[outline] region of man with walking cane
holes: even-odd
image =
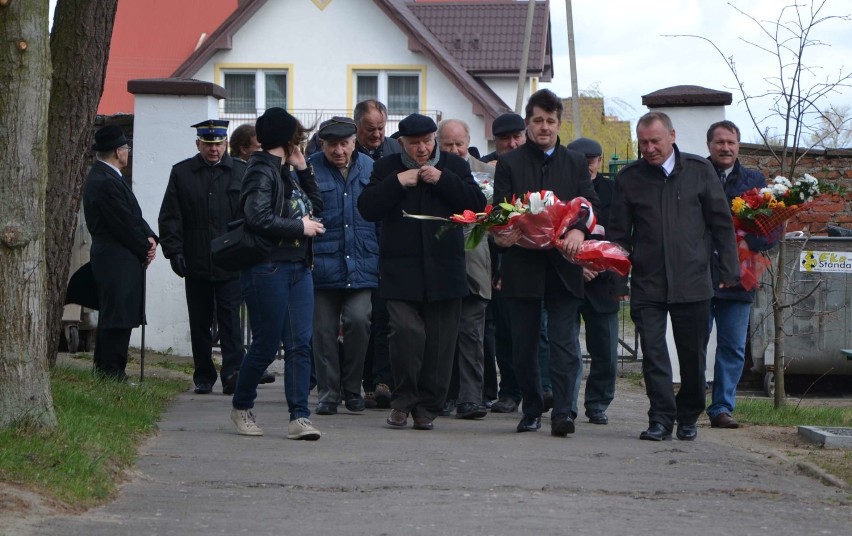
[[[144,283],[145,269],[155,257],[158,238],[142,217],[142,213],[135,196],[119,171],[127,165],[131,148],[120,126],[110,125],[97,130],[93,147],[97,157],[87,177],[83,194],[83,203],[86,222],[92,237],[91,254],[91,267],[97,287],[99,312],[94,361],[95,374],[110,379],[126,382],[127,376],[125,372],[130,335],[133,328],[144,324]]]

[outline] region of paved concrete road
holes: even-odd
[[[701,427],[698,442],[646,442],[636,439],[646,423],[647,402],[642,392],[621,390],[610,412],[611,425],[599,427],[580,421],[575,435],[562,439],[550,437],[548,419],[539,433],[514,433],[519,415],[492,415],[475,422],[445,418],[437,419],[434,431],[392,430],[384,426],[385,410],[312,418],[324,435],[317,443],[286,440],[286,406],[280,381],[261,387],[256,410],[264,437],[236,436],[229,420],[230,396],[181,394],[160,425],[161,433],[143,445],[134,476],[115,502],[82,515],[50,518],[32,529],[33,534],[58,536],[268,534],[301,535],[394,535],[398,534],[499,535],[627,535],[636,534],[769,535],[852,534],[852,496],[797,473],[790,466],[726,444],[726,434],[737,433]]]

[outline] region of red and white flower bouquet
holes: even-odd
[[[482,213],[466,211],[449,217],[451,224],[472,226],[465,242],[465,249],[473,249],[481,242],[487,231],[499,236],[512,232],[517,229],[521,231],[521,237],[515,245],[529,249],[549,249],[557,247],[561,250],[561,238],[567,231],[580,225],[591,230],[596,225],[591,203],[581,197],[575,198],[568,202],[560,201],[552,191],[544,190],[539,192],[529,192],[522,197],[494,205],[488,204]],[[572,257],[565,257],[568,261],[596,271],[611,270],[626,276],[630,267],[627,251],[617,245],[608,241],[589,240],[584,242],[579,253]],[[422,216],[404,214],[408,217],[426,218]]]

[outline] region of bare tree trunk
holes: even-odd
[[[50,42],[53,71],[49,110],[48,140],[60,141],[49,146],[50,173],[47,182],[46,213],[50,215],[46,223],[46,258],[51,260],[47,265],[47,327],[45,331],[49,360],[53,365],[58,350],[62,316],[73,243],[73,237],[85,173],[88,164],[93,127],[104,84],[109,48],[118,0],[58,0]]]
[[[0,429],[16,423],[55,428],[57,423],[51,395],[45,343],[45,257],[44,242],[45,188],[48,172],[47,147],[47,113],[51,68],[48,46],[48,12],[46,0],[20,0],[0,6],[0,144],[0,233],[0,392]]]

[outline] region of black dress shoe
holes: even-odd
[[[518,409],[518,403],[512,399],[507,397],[500,397],[497,402],[493,403],[491,410],[492,413],[515,413]]]
[[[528,415],[524,415],[517,426],[516,431],[520,433],[523,432],[534,432],[539,430],[541,426],[541,421],[540,417],[536,417]]]
[[[694,441],[697,437],[697,427],[695,423],[686,424],[678,423],[677,426],[676,435],[679,440],[686,441]]]
[[[232,395],[235,391],[238,375],[238,373],[233,373],[226,379],[223,378],[222,383],[222,393],[225,395]]]
[[[360,394],[356,395],[347,393],[345,398],[344,404],[347,410],[351,412],[360,412],[364,411],[365,407],[365,402]]]
[[[259,384],[265,384],[274,383],[276,380],[276,376],[271,373],[267,370],[262,375],[259,381]]]
[[[658,441],[671,440],[671,430],[659,423],[653,422],[648,429],[644,431],[640,434],[640,440]]]
[[[449,400],[448,398],[445,402],[440,412],[440,416],[450,416],[455,408],[455,400]]]
[[[485,407],[474,403],[462,403],[456,407],[456,418],[461,419],[477,419],[484,418],[487,414]]]
[[[551,420],[551,435],[558,437],[565,437],[569,434],[574,433],[575,429],[574,420],[568,416],[558,416]]]
[[[332,403],[328,402],[319,402],[316,409],[316,415],[332,415],[337,414],[337,404]]]
[[[608,417],[604,411],[593,411],[588,413],[588,418],[590,423],[600,425],[608,425]]]
[[[418,430],[433,430],[433,418],[425,416],[415,416],[413,419],[413,429]]]
[[[392,409],[389,414],[386,420],[388,425],[394,428],[402,428],[406,426],[407,422],[408,413],[396,409]]]
[[[196,383],[194,391],[197,394],[208,394],[212,392],[212,383]]]

